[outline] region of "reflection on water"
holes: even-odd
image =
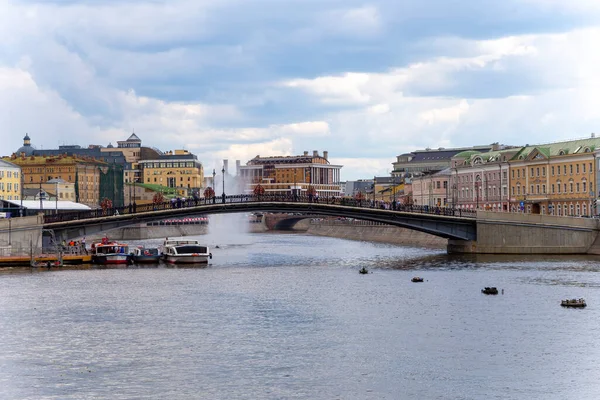
[[[455,256],[432,250],[291,234],[253,234],[227,237],[223,228],[216,236],[197,237],[212,248],[213,258],[208,265],[191,266],[150,265],[109,267],[83,266],[0,275],[0,399],[188,399],[192,398],[303,399],[486,399],[595,399],[600,391],[600,383],[594,378],[599,367],[600,265],[598,257],[544,256]],[[560,299],[585,297],[588,306],[584,311],[560,308]],[[504,295],[486,296],[479,291],[487,285],[504,289]],[[160,245],[163,240],[151,240],[132,244]],[[425,283],[411,283],[412,276],[423,276]],[[357,273],[362,266],[370,270],[368,276]]]

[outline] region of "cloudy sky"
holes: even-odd
[[[396,155],[416,149],[478,145],[491,143],[528,144],[584,137],[600,130],[600,0],[591,0],[165,0],[0,0],[0,128],[2,132],[2,155],[8,155],[18,148],[26,131],[37,148],[56,148],[61,144],[115,144],[134,131],[146,145],[165,150],[184,148],[196,153],[207,169],[221,166],[221,159],[241,160],[243,164],[256,155],[289,155],[328,149],[331,162],[343,165],[342,180],[388,175]]]

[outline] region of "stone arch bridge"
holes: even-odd
[[[100,233],[124,226],[167,219],[204,214],[235,213],[260,213],[273,212],[295,214],[283,219],[289,224],[301,219],[319,216],[345,217],[382,223],[423,232],[448,239],[448,253],[541,254],[571,254],[600,253],[600,243],[595,243],[598,236],[598,220],[593,219],[479,211],[476,213],[450,209],[407,206],[400,206],[395,210],[375,208],[355,201],[336,199],[327,203],[317,203],[305,201],[292,201],[287,198],[268,198],[258,199],[247,196],[229,196],[221,202],[211,201],[189,201],[183,204],[166,204],[138,206],[133,209],[126,207],[115,210],[99,210],[46,216],[43,223],[43,229],[52,229],[58,238],[67,239]]]

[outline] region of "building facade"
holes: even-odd
[[[3,159],[17,165],[21,168],[23,176],[23,185],[41,185],[53,179],[59,179],[75,184],[76,201],[92,207],[98,206],[101,199],[100,192],[101,180],[101,176],[109,172],[108,165],[102,161],[74,156],[51,156],[47,157],[31,155],[30,157],[13,155],[11,157]]]
[[[523,147],[510,161],[510,197],[511,211],[567,216],[596,215],[595,205],[597,196],[596,183],[597,179],[596,158],[596,149],[600,148],[600,138],[592,138],[560,142]]]
[[[16,164],[6,161],[0,160],[0,200],[18,200],[22,199],[22,181],[21,168]]]
[[[294,195],[305,195],[310,187],[314,188],[319,197],[341,196],[343,192],[340,181],[340,173],[342,166],[330,164],[327,150],[320,156],[316,150],[310,156],[307,150],[301,156],[285,156],[263,157],[257,156],[251,160],[244,166],[239,167],[240,178],[243,183],[245,193],[253,193],[254,187],[260,184],[265,190],[265,194]]]
[[[505,150],[485,152],[469,151],[460,153],[452,158],[452,176],[450,186],[450,204],[457,208],[470,209],[482,209],[492,211],[508,211],[510,202],[509,193],[509,161],[521,148],[511,148]]]
[[[204,171],[202,163],[198,161],[196,156],[186,150],[177,150],[168,152],[154,159],[140,160],[138,166],[140,173],[140,182],[147,185],[157,185],[182,190],[189,196],[194,192],[198,192],[203,188],[204,180]]]
[[[400,155],[396,157],[396,161],[392,163],[393,167],[392,176],[399,177],[409,177],[432,173],[440,171],[450,167],[452,157],[461,152],[468,151],[486,152],[503,148],[505,146],[495,143],[491,145],[478,146],[459,148],[445,148],[418,150]]]
[[[412,196],[412,204],[418,206],[441,207],[449,207],[449,183],[451,176],[451,168],[447,168],[439,172],[412,178],[411,182]]]

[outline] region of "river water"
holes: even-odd
[[[600,398],[600,259],[589,257],[450,257],[440,251],[294,234],[230,234],[226,232],[199,237],[212,246],[213,259],[208,267],[174,268],[165,266],[45,271],[0,275],[0,399],[595,399]],[[589,306],[583,310],[561,308],[560,299],[585,297]],[[479,291],[485,286],[496,286],[505,293],[488,297]],[[424,283],[411,283],[412,276],[423,276]],[[357,273],[362,266],[370,270],[368,276]]]

